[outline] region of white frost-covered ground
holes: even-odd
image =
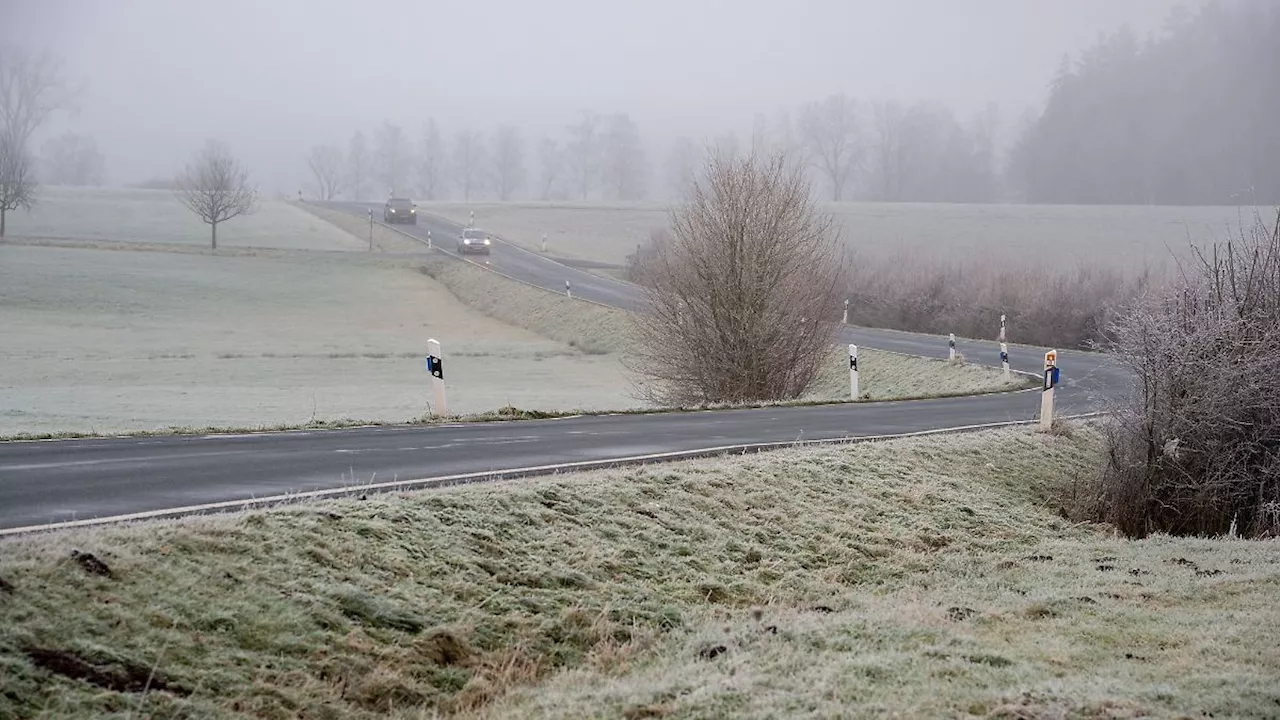
[[[175,426],[243,427],[337,419],[404,421],[426,413],[431,392],[423,363],[428,336],[443,341],[451,411],[466,413],[493,410],[505,405],[541,409],[612,409],[636,406],[616,356],[592,356],[473,311],[410,265],[342,253],[284,253],[271,257],[0,245],[0,435],[43,432],[144,430]]]
[[[169,191],[107,188],[40,187],[37,203],[32,210],[11,212],[7,218],[7,235],[25,237],[146,243],[177,243],[201,246],[210,245],[210,229]],[[359,251],[366,248],[358,239],[326,222],[285,202],[263,199],[254,212],[220,224],[218,231],[219,248],[256,247],[294,249]]]

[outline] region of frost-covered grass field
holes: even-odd
[[[209,254],[0,245],[0,434],[137,431],[177,426],[251,427],[339,419],[406,421],[427,413],[430,390],[424,364],[428,337],[443,341],[449,375],[450,411],[457,413],[482,412],[508,406],[543,409],[618,409],[634,405],[616,357],[590,354],[472,310],[410,263],[345,254],[293,252]]]
[[[72,188],[52,186],[40,188],[37,203],[30,212],[18,211],[9,214],[7,232],[10,236],[86,241],[105,241],[161,244],[174,243],[202,246],[210,245],[209,227],[180,203],[174,193],[161,190],[104,188]],[[324,250],[362,250],[365,246],[349,235],[286,202],[263,198],[255,212],[220,224],[218,242],[222,248],[249,247]]]
[[[1059,490],[1094,473],[1103,444],[1096,428],[1052,434],[1016,429],[772,453],[306,505],[264,511],[55,533],[0,541],[0,717],[626,718],[797,717],[1023,718],[1274,717],[1280,704],[1280,620],[1274,599],[1280,586],[1280,542],[1155,538],[1135,542],[1059,516]],[[103,565],[73,559],[72,550],[93,554]]]
[[[854,203],[823,203],[822,209],[833,214],[848,245],[863,254],[886,255],[904,250],[927,252],[931,257],[967,261],[989,257],[995,263],[1017,262],[1067,268],[1082,260],[1129,268],[1165,264],[1170,250],[1182,252],[1190,238],[1199,243],[1226,236],[1252,220],[1252,208],[1209,207],[1062,206]],[[544,232],[548,237],[548,254],[620,265],[653,230],[668,226],[668,209],[663,203],[422,203],[422,209],[464,223],[473,209],[477,224],[531,249],[539,249]],[[1274,217],[1274,210],[1262,208],[1263,217]]]
[[[482,414],[509,407],[546,412],[633,410],[650,407],[636,398],[619,354],[625,351],[627,315],[507,281],[478,267],[435,255],[413,257],[235,247],[214,252],[195,246],[93,241],[80,248],[73,239],[62,246],[0,242],[0,437],[160,431],[172,428],[250,428],[350,422],[408,422],[429,414],[431,393],[423,361],[429,336],[444,343],[451,415]],[[874,400],[1008,389],[995,370],[868,352],[863,361],[863,386]],[[815,389],[814,400],[845,399],[839,378]],[[379,228],[379,248],[395,242],[395,234]]]

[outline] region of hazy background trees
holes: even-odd
[[[417,156],[418,182],[419,193],[424,200],[431,201],[442,199],[446,183],[445,172],[446,161],[444,144],[437,124],[434,118],[430,118],[423,125]]]
[[[363,132],[357,130],[353,135],[349,143],[346,161],[346,179],[352,198],[359,201],[364,199],[364,194],[369,180],[371,165],[370,153],[367,140]]]
[[[334,199],[343,191],[345,178],[344,157],[342,151],[337,147],[328,145],[313,146],[308,157],[308,165],[311,171],[315,182],[316,196],[322,201],[329,201]]]
[[[1009,177],[1021,200],[1034,203],[1213,204],[1280,204],[1280,121],[1280,2],[1252,1],[1210,4],[1197,13],[1177,12],[1169,18],[1164,36],[1142,41],[1127,27],[1101,38],[1076,61],[1065,59],[1052,83],[1047,105],[1016,140]]]
[[[412,150],[410,142],[399,125],[384,120],[377,134],[374,162],[374,176],[382,186],[382,191],[376,199],[383,199],[390,195],[405,195],[410,193],[409,177],[412,166]]]
[[[454,139],[451,170],[456,188],[461,194],[464,201],[469,201],[482,190],[485,177],[484,167],[485,157],[485,148],[483,138],[479,131],[463,129],[457,132]]]
[[[68,132],[46,140],[42,145],[39,166],[39,173],[44,184],[76,186],[101,186],[106,180],[105,158],[98,149],[95,139],[89,135]]]

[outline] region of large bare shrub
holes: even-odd
[[[257,191],[249,182],[247,172],[232,155],[229,148],[223,143],[211,140],[185,169],[177,181],[177,193],[181,202],[211,227],[211,247],[217,249],[217,225],[254,210],[257,199]]]
[[[1112,351],[1137,375],[1135,392],[1115,409],[1106,468],[1092,503],[1093,514],[1135,537],[1153,533],[1212,535],[1234,530],[1244,535],[1262,536],[1280,531],[1280,344],[1280,214],[1275,224],[1260,222],[1236,239],[1197,254],[1197,261],[1176,290],[1135,304],[1112,325]]]
[[[843,270],[841,253],[830,216],[819,215],[802,172],[782,153],[766,156],[712,156],[702,178],[694,182],[683,205],[672,212],[670,234],[658,234],[639,271],[650,307],[638,318],[638,347],[629,364],[644,379],[640,388],[647,399],[671,406],[791,399],[803,394],[830,353],[836,326],[820,320],[837,301]]]

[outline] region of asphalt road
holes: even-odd
[[[462,482],[481,475],[568,464],[591,466],[621,459],[731,446],[889,435],[1035,419],[1041,394],[1036,391],[935,400],[668,414],[588,416],[552,420],[229,435],[93,439],[0,443],[0,534],[31,527],[216,504],[240,504],[249,500],[305,492],[361,492],[362,487],[443,478]],[[634,286],[574,269],[499,239],[489,259],[489,267],[526,282],[562,292],[567,278],[577,298],[639,310],[642,296]],[[1065,415],[1099,410],[1101,401],[1126,387],[1126,375],[1105,355],[1067,351],[1058,353],[1062,377],[1056,409]],[[842,328],[842,340],[868,347],[934,357],[947,356],[946,338],[858,328]],[[422,239],[430,229],[435,247],[452,252],[460,226],[424,213],[417,226],[393,226]],[[956,344],[970,362],[998,365],[998,346],[995,342],[961,339]],[[1039,373],[1044,349],[1010,345],[1011,365],[1016,369]],[[365,217],[370,206],[379,218],[381,206],[336,202],[330,206]]]

